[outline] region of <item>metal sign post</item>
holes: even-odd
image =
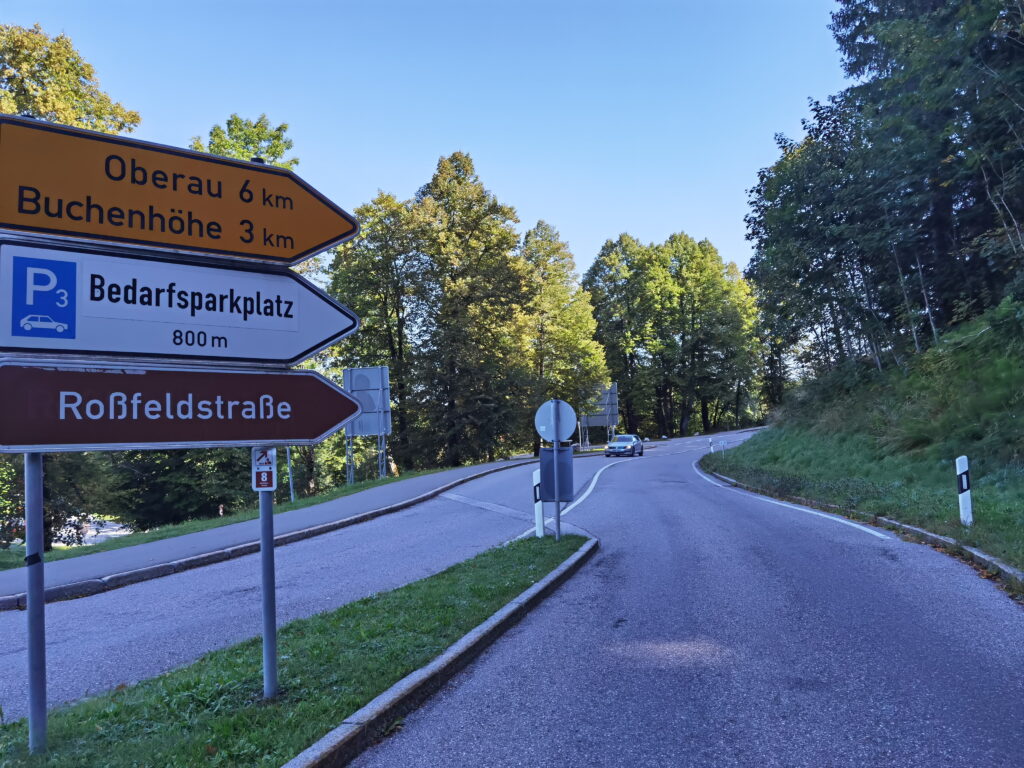
[[[29,745],[31,754],[46,752],[47,730],[46,652],[45,643],[45,600],[43,551],[44,547],[43,478],[42,453],[25,453],[24,458],[24,475],[26,524],[25,541],[26,552],[29,690]]]
[[[273,512],[274,496],[277,486],[276,449],[271,448],[252,448],[252,462],[253,488],[259,495],[263,644],[264,699],[273,699],[278,693],[276,606],[276,591]]]
[[[553,443],[553,486],[555,506],[555,535],[556,541],[560,540],[561,497],[559,463],[560,443],[571,436],[576,426],[576,414],[572,407],[563,400],[551,399],[540,406],[535,415],[535,427],[540,437]]]
[[[554,477],[555,509],[554,525],[555,537],[556,542],[560,541],[561,527],[560,521],[561,515],[561,510],[559,474],[559,455],[561,439],[560,434],[560,430],[559,407],[553,408],[553,419]]]

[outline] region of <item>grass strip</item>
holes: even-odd
[[[1015,466],[992,466],[989,471],[972,472],[973,527],[966,528],[960,524],[954,467],[951,460],[939,462],[904,454],[883,454],[870,437],[854,434],[824,434],[815,430],[773,426],[728,451],[705,455],[700,465],[779,497],[799,497],[851,510],[884,516],[953,538],[966,545],[975,547],[1016,567],[1024,569],[1024,471]]]
[[[262,701],[261,642],[259,637],[206,655],[194,664],[134,685],[50,712],[48,754],[28,756],[26,720],[0,726],[0,766],[140,768],[183,768],[197,766],[281,766],[397,681],[440,655],[445,649],[560,564],[586,541],[580,536],[566,536],[557,544],[552,538],[520,540],[486,552],[428,578],[347,605],[333,611],[289,623],[279,633],[281,695],[271,702]]]
[[[130,534],[90,545],[67,547],[57,547],[46,553],[46,560],[49,562],[142,544],[247,521],[258,518],[258,506],[221,517],[196,519]],[[326,502],[371,488],[442,471],[444,469],[431,469],[405,472],[399,477],[391,477],[362,481],[339,487],[318,495],[298,499],[294,502],[275,503],[275,515],[286,512]],[[20,546],[13,546],[0,552],[0,571],[24,566],[25,549]]]

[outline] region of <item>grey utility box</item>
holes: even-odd
[[[568,502],[574,499],[573,462],[573,450],[571,446],[566,446],[559,449],[558,455],[559,493],[560,498],[556,499],[555,494],[554,472],[555,454],[554,449],[550,447],[542,447],[540,451],[540,501],[551,502],[557,501]]]

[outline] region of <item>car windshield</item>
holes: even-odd
[[[632,443],[632,436],[620,436],[622,435],[614,437],[613,443]]]

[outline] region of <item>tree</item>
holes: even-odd
[[[124,107],[101,90],[92,65],[85,61],[67,36],[62,34],[50,39],[38,24],[29,29],[13,25],[0,25],[0,112],[33,116],[57,123],[108,133],[129,133],[141,122],[139,114]]]
[[[419,446],[422,450],[439,449],[438,460],[450,466],[508,451],[525,430],[530,387],[527,344],[530,267],[516,252],[515,209],[502,204],[482,185],[469,155],[459,152],[440,159],[432,179],[417,193],[414,210],[419,248],[429,261],[424,274],[423,299],[426,308],[417,356],[418,386],[417,399],[430,443]]]
[[[7,455],[0,455],[0,549],[8,549],[14,539],[24,540],[24,508],[18,485],[19,481],[19,474],[15,457]]]
[[[662,342],[666,336],[661,332],[670,322],[668,315],[674,307],[675,288],[664,253],[656,247],[643,245],[627,234],[623,234],[615,241],[607,241],[584,277],[583,285],[590,292],[594,304],[598,339],[605,348],[610,378],[618,384],[620,405],[628,432],[641,432],[647,414],[652,413],[656,386],[660,377],[652,364],[655,356],[663,351]]]
[[[520,250],[521,256],[532,269],[532,285],[533,297],[529,307],[530,317],[529,362],[536,381],[533,399],[536,403],[555,397],[571,402],[580,413],[587,412],[598,389],[607,384],[608,375],[603,348],[595,337],[597,327],[589,294],[580,287],[576,274],[574,259],[566,243],[560,240],[557,230],[542,221],[524,235]],[[539,440],[535,437],[535,447],[539,447]]]
[[[284,158],[292,150],[293,141],[285,135],[288,128],[287,122],[272,128],[266,114],[261,114],[256,121],[242,118],[234,112],[226,121],[225,126],[216,125],[209,131],[208,140],[204,143],[199,136],[193,136],[190,147],[194,150],[247,161],[258,157],[268,164],[291,170],[300,163],[297,157]]]
[[[748,285],[734,264],[725,264],[712,244],[677,233],[661,244],[642,245],[626,234],[607,242],[584,279],[595,300],[599,339],[605,346],[611,377],[619,383],[620,403],[628,432],[656,429],[659,434],[689,434],[693,415],[699,412],[702,432],[757,420],[761,414],[756,389],[760,345],[756,335],[756,307]]]
[[[952,3],[932,0],[841,0],[831,24],[848,72],[858,82],[823,103],[813,103],[802,142],[779,138],[781,156],[773,166],[762,170],[751,194],[752,211],[746,222],[756,250],[746,274],[753,282],[762,308],[761,326],[770,342],[774,400],[780,389],[777,378],[791,349],[793,362],[812,374],[843,365],[857,371],[863,360],[880,370],[887,359],[899,366],[947,327],[994,305],[1024,268],[1024,84],[1024,7],[997,0]]]
[[[223,510],[227,513],[239,511],[241,506],[254,502],[250,486],[250,453],[248,449],[217,449],[212,450],[136,451],[110,454],[127,503],[119,517],[136,529],[143,530],[193,519],[215,517]]]
[[[345,366],[389,366],[393,401],[394,455],[400,466],[410,466],[413,462],[411,450],[415,420],[410,412],[410,394],[413,388],[412,349],[425,311],[422,280],[429,263],[419,249],[412,202],[399,202],[394,196],[381,192],[371,202],[356,209],[355,214],[361,224],[360,235],[354,240],[335,249],[329,272],[329,291],[335,298],[351,307],[361,319],[360,331],[340,344],[335,353]]]
[[[292,171],[300,163],[297,157],[284,157],[292,150],[293,141],[285,135],[289,126],[285,122],[273,128],[265,113],[255,121],[240,117],[237,113],[232,113],[223,126],[218,125],[212,126],[205,144],[199,136],[193,137],[190,145],[191,149],[234,159],[248,161],[258,158],[268,164]],[[295,271],[308,278],[314,278],[322,274],[325,266],[323,257],[318,255],[294,267]]]

